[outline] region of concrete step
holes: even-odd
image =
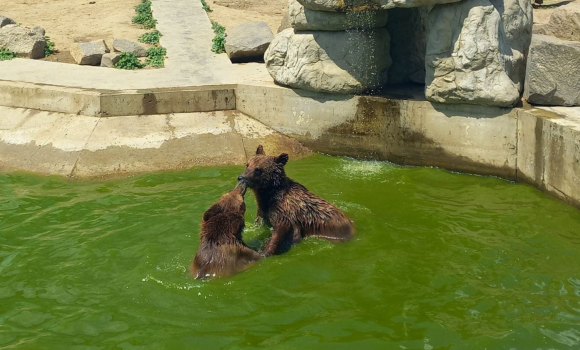
[[[67,114],[16,108],[0,107],[0,169],[5,170],[23,170],[46,174],[55,174],[69,177],[88,178],[185,168],[196,166],[246,164],[248,156],[253,155],[258,145],[262,144],[273,152],[287,152],[293,157],[304,156],[310,152],[297,142],[236,111],[225,111],[114,117],[99,117]]]

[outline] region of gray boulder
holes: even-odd
[[[277,33],[279,33],[284,30],[290,28],[291,28],[290,20],[289,15],[288,7],[286,7],[284,11],[284,12],[280,25],[277,30]]]
[[[128,40],[122,39],[114,39],[113,44],[113,50],[120,52],[127,52],[135,54],[138,57],[146,57],[147,53],[145,48],[139,44]]]
[[[96,66],[100,65],[101,61],[103,55],[110,52],[104,40],[94,40],[96,41],[76,43],[72,44],[70,48],[70,52],[74,60],[80,65],[92,65]]]
[[[440,4],[453,3],[462,0],[345,0],[297,0],[306,8],[319,11],[345,12],[349,10],[359,11],[364,10],[372,10],[389,9],[397,7],[401,7],[406,8]]]
[[[324,31],[298,32],[292,29],[287,29],[276,35],[264,56],[268,72],[276,82],[293,87],[313,91],[349,94],[362,92],[378,88],[387,83],[389,66],[391,62],[389,52],[389,34],[386,29],[382,28],[372,31],[344,31],[332,32]]]
[[[513,106],[519,102],[525,74],[525,56],[531,39],[532,21],[532,8],[529,0],[466,0],[459,3],[436,6],[431,10],[427,23],[426,72],[426,96],[429,101],[445,103],[465,103],[508,107]]]
[[[112,52],[114,53],[107,53],[103,55],[101,61],[100,66],[103,67],[114,68],[115,64],[120,60],[120,53]]]
[[[14,20],[11,19],[4,16],[0,15],[0,28],[4,27],[4,26],[12,24],[16,24]]]
[[[43,58],[45,55],[46,40],[44,36],[40,34],[38,30],[33,30],[11,24],[0,28],[0,47],[5,47],[21,57],[27,57],[32,59]]]
[[[563,40],[580,41],[580,3],[576,2],[572,2],[556,9],[551,15],[548,23],[540,25],[534,25],[534,33],[554,36]]]
[[[387,24],[388,15],[386,10],[374,11],[359,11],[339,12],[317,11],[306,8],[296,0],[290,0],[288,6],[288,13],[291,26],[295,29],[300,30],[311,30],[340,31],[350,29],[369,29],[383,27]]]
[[[524,93],[524,97],[530,104],[565,106],[571,106],[580,105],[580,42],[563,40],[553,37],[541,35],[534,35],[529,50]]]
[[[227,30],[227,35],[225,39],[225,50],[232,62],[239,62],[260,61],[264,58],[264,53],[270,44],[274,36],[268,25],[264,22],[246,22]]]
[[[429,7],[420,7],[418,8],[396,8],[389,11],[389,22],[387,26],[391,37],[390,56],[391,54],[392,64],[389,71],[389,84],[402,84],[410,82],[425,84],[425,63],[426,41],[426,24],[429,11]]]

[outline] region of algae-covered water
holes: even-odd
[[[37,349],[376,349],[580,349],[580,211],[526,186],[488,177],[462,175],[436,169],[400,167],[384,163],[356,161],[319,155],[287,164],[287,174],[343,209],[355,222],[358,231],[355,240],[340,245],[317,239],[307,239],[284,255],[262,260],[254,268],[230,278],[205,282],[190,279],[186,270],[197,248],[199,219],[207,207],[232,186],[243,167],[200,168],[181,172],[144,175],[103,182],[73,182],[58,178],[16,174],[0,175],[0,348]],[[255,203],[248,191],[245,240],[256,249],[268,237],[269,229],[254,227]]]

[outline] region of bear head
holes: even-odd
[[[244,197],[247,187],[244,181],[239,181],[235,188],[229,191],[220,197],[219,201],[211,206],[203,215],[202,222],[206,222],[217,216],[221,214],[232,214],[239,215],[243,216],[245,214],[246,206],[244,201]]]
[[[283,153],[278,156],[267,156],[264,151],[263,146],[259,145],[256,152],[256,155],[249,160],[244,171],[237,179],[246,183],[248,187],[253,189],[266,188],[272,188],[277,187],[283,184],[286,177],[284,167],[289,158],[287,153]]]

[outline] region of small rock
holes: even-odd
[[[556,9],[551,15],[548,23],[541,26],[535,29],[534,33],[554,36],[563,40],[580,41],[580,3],[576,2],[571,2]]]
[[[137,43],[128,40],[122,39],[114,39],[113,43],[113,47],[115,51],[122,52],[127,52],[135,54],[135,56],[140,57],[145,57],[147,53],[146,54],[146,49]]]
[[[264,54],[274,37],[272,32],[268,25],[264,22],[247,22],[236,26],[228,30],[225,42],[225,50],[232,62],[242,62],[259,61],[263,60]]]
[[[101,61],[103,55],[110,52],[104,40],[94,40],[96,41],[88,42],[76,43],[72,44],[70,48],[70,52],[74,60],[80,65],[100,65]]]
[[[32,32],[34,32],[38,34],[38,35],[45,36],[46,32],[45,29],[39,26],[35,26],[31,31]]]
[[[33,30],[12,24],[0,28],[0,47],[5,47],[21,57],[26,57],[34,59],[45,57],[44,51],[46,46],[46,40],[44,36]]]
[[[114,53],[107,53],[102,56],[101,62],[100,66],[103,67],[114,68],[115,64],[120,60],[120,53],[112,52]]]
[[[580,105],[580,78],[577,73],[580,66],[580,42],[562,40],[554,37],[542,35],[533,35],[528,55],[524,93],[524,98],[531,104],[563,106],[573,106]]]
[[[15,24],[15,21],[11,19],[4,16],[0,15],[0,28],[1,28],[7,25],[11,24]]]
[[[277,33],[279,33],[284,30],[290,28],[291,28],[290,20],[289,15],[288,8],[285,9],[280,25],[277,30]]]

